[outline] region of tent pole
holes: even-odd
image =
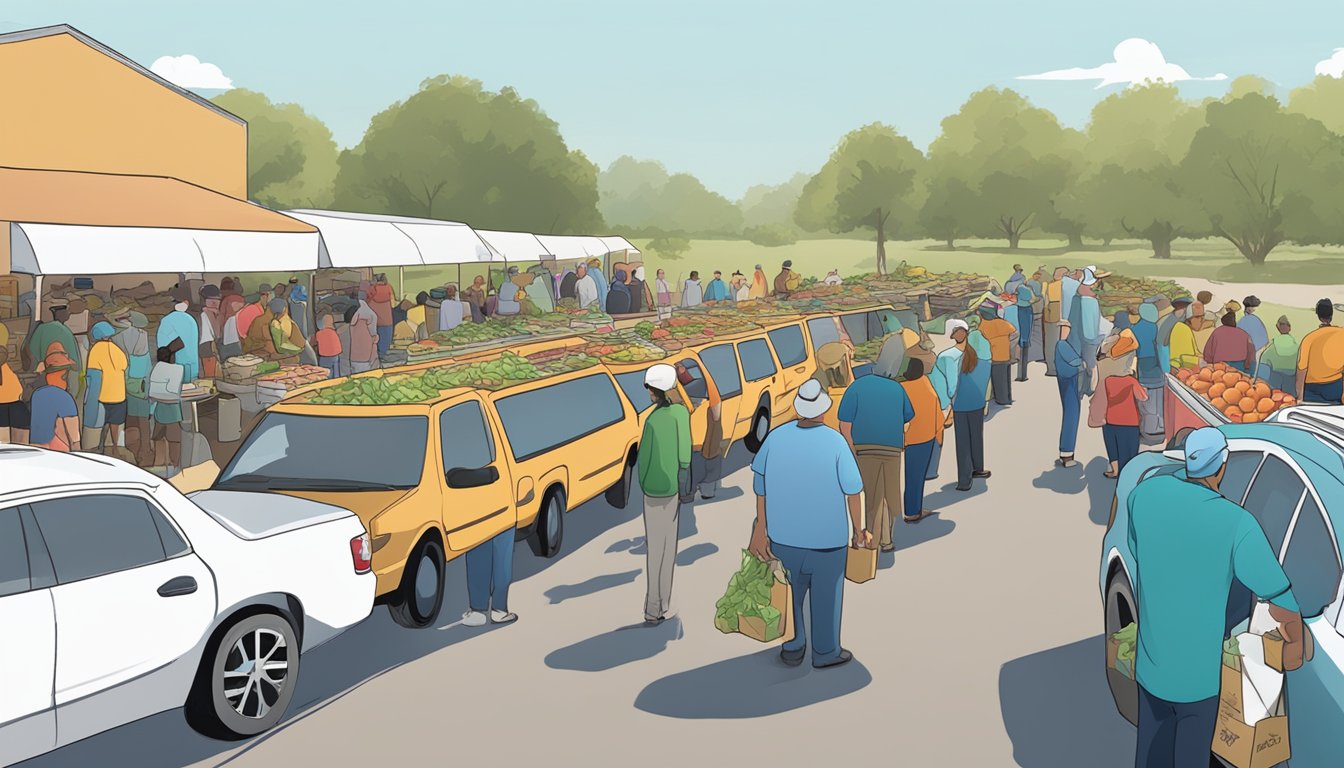
[[[398,266],[399,290],[400,297],[394,304],[399,305],[400,303],[400,298],[406,297],[406,291],[404,279],[404,266]]]
[[[316,270],[308,272],[308,313],[311,319],[310,332],[310,336],[315,335],[318,329],[317,306],[315,284]]]
[[[30,334],[37,324],[42,321],[43,277],[42,273],[34,276],[34,291],[35,295],[33,316],[30,320],[29,329]],[[34,365],[41,361],[34,361]]]

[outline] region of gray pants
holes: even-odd
[[[1142,434],[1151,436],[1164,435],[1164,399],[1165,387],[1160,385],[1156,387],[1146,387],[1149,399],[1137,403],[1140,416],[1140,426]]]
[[[666,616],[670,609],[673,575],[678,546],[679,500],[677,496],[665,497],[654,497],[645,495],[643,514],[647,555],[647,585],[645,619],[657,619]]]
[[[379,367],[379,363],[376,361],[356,361],[352,360],[350,365],[351,373],[358,373],[373,370]]]
[[[1081,388],[1084,395],[1091,395],[1094,391],[1092,382],[1097,370],[1097,356],[1100,349],[1101,342],[1090,343],[1083,341],[1079,343],[1081,347],[1080,354],[1084,367],[1081,380]]]
[[[1047,375],[1052,376],[1056,375],[1055,362],[1055,351],[1060,339],[1060,327],[1059,323],[1044,323],[1044,359],[1047,371]]]

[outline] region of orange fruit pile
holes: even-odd
[[[1234,423],[1253,423],[1262,421],[1281,407],[1293,405],[1297,402],[1293,396],[1271,387],[1263,381],[1256,381],[1237,370],[1221,362],[1198,369],[1183,369],[1177,372],[1177,377],[1193,391],[1202,396]]]

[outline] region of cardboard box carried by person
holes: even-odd
[[[1237,637],[1242,654],[1238,657],[1240,670],[1225,662],[1222,666],[1218,717],[1211,750],[1236,768],[1271,768],[1291,758],[1288,720],[1283,701],[1283,674],[1265,664],[1265,646],[1259,636],[1246,633]]]

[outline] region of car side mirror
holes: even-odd
[[[493,465],[475,469],[457,468],[451,470],[445,475],[449,488],[463,489],[487,486],[499,480],[499,472]]]

